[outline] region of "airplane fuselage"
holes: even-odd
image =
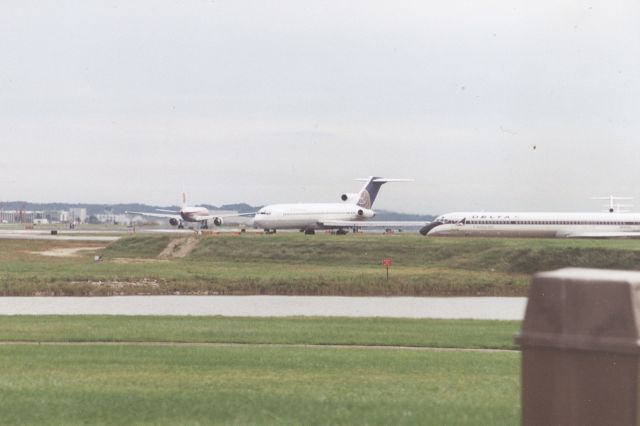
[[[184,221],[189,222],[199,222],[206,221],[210,217],[210,213],[207,208],[201,207],[185,207],[180,210],[180,216]]]
[[[628,213],[544,213],[522,212],[457,212],[441,215],[421,230],[422,235],[433,236],[480,236],[503,237],[591,237],[634,237],[625,233],[640,233],[640,214]]]
[[[267,206],[259,210],[254,219],[254,226],[259,228],[270,229],[324,229],[321,222],[328,221],[353,221],[355,226],[359,222],[373,217],[376,215],[372,210],[364,208],[354,204],[336,203],[315,203],[311,204],[276,204]]]

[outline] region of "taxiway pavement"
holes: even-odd
[[[464,319],[523,320],[527,298],[505,297],[337,297],[313,296],[114,296],[110,297],[0,297],[0,315],[140,315],[211,316],[275,317],[296,316],[424,318]]]

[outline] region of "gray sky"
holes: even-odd
[[[4,0],[0,7],[0,200],[177,204],[184,190],[192,203],[252,203],[338,201],[341,192],[354,192],[362,185],[352,179],[372,175],[416,178],[416,182],[385,185],[375,207],[405,212],[438,213],[455,210],[599,210],[602,206],[588,197],[609,194],[636,196],[635,210],[640,212],[640,3],[633,1],[355,1],[268,1],[222,0],[44,1]]]

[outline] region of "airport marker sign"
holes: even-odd
[[[389,267],[392,266],[393,262],[391,258],[384,258],[382,261],[382,265],[386,267],[387,281],[389,280]]]

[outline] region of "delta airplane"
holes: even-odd
[[[356,229],[362,227],[378,227],[387,228],[403,226],[422,226],[425,222],[407,222],[367,221],[375,216],[372,206],[382,185],[389,182],[403,182],[412,181],[412,179],[395,179],[376,177],[370,177],[366,179],[356,179],[367,182],[358,193],[346,193],[341,195],[342,203],[284,204],[276,204],[265,206],[258,211],[254,218],[254,227],[264,229],[266,233],[274,232],[278,229],[298,229],[306,234],[314,234],[316,229],[337,229],[339,234],[344,234],[348,228]]]
[[[180,229],[184,229],[184,222],[200,223],[200,229],[208,229],[208,222],[211,220],[215,226],[221,226],[224,222],[224,218],[229,217],[236,217],[252,215],[256,213],[243,213],[223,215],[212,215],[206,207],[196,207],[188,206],[186,202],[186,196],[183,192],[183,205],[179,211],[158,209],[156,210],[165,213],[156,213],[140,212],[126,211],[125,214],[135,214],[152,217],[161,218],[167,218],[171,226],[176,226]]]
[[[457,212],[441,215],[432,222],[425,225],[419,232],[425,236],[477,236],[500,237],[555,237],[578,238],[640,238],[640,214],[612,212],[606,213],[545,213],[523,212]]]

